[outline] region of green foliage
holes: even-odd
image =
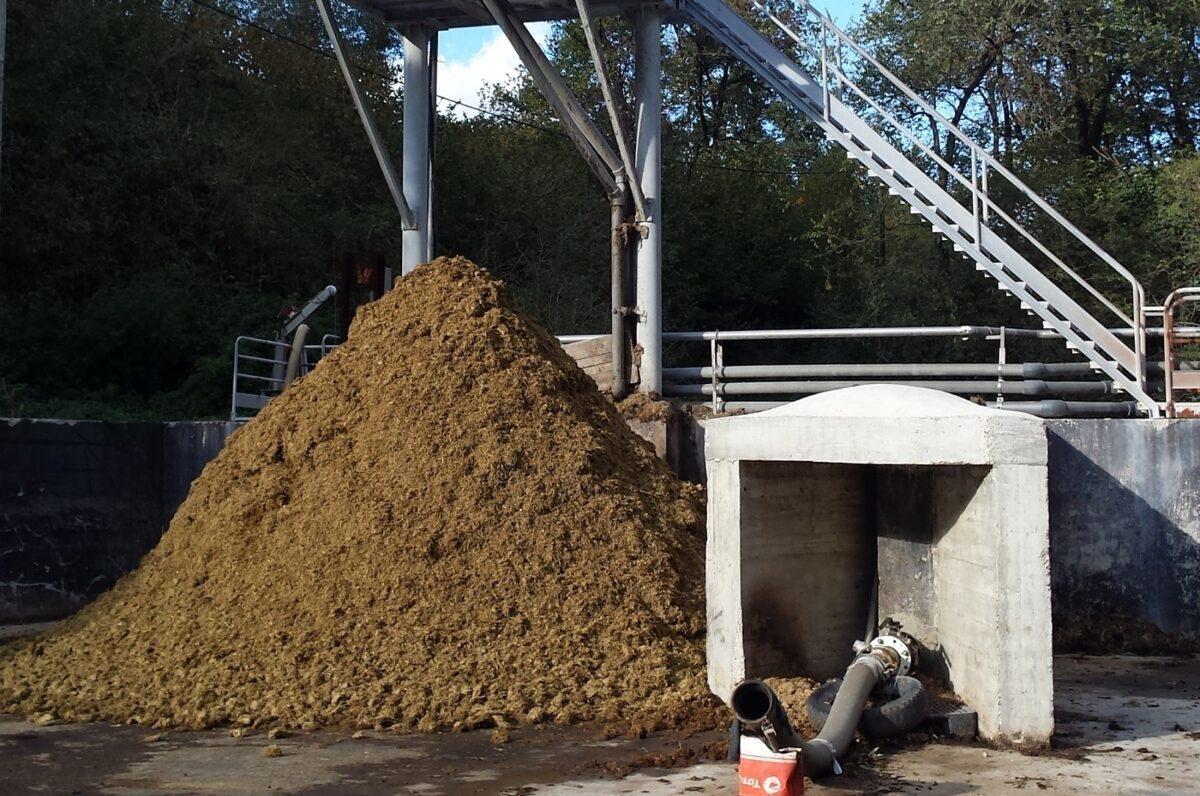
[[[332,279],[331,263],[344,251],[380,251],[399,265],[399,223],[333,61],[321,55],[324,31],[307,0],[10,0],[0,218],[0,413],[160,419],[225,414],[234,337],[272,332],[282,304],[300,302]],[[1200,10],[1193,0],[1142,3],[1131,0],[877,0],[858,33],[885,61],[1144,279],[1153,297],[1200,278],[1200,158],[1195,155],[1200,120]],[[1026,316],[760,83],[711,38],[685,25],[671,25],[665,40],[664,227],[666,326],[671,329],[978,323],[1024,325]],[[598,186],[528,79],[497,89],[485,115],[438,121],[435,230],[439,252],[467,254],[508,280],[523,306],[561,333],[604,330],[608,322],[608,206]],[[339,6],[360,75],[394,154],[401,148],[395,34]],[[763,349],[759,355],[813,360],[963,358],[979,353],[954,342],[929,342],[922,350],[885,344]],[[550,53],[586,108],[606,127],[596,80],[579,26],[557,25]],[[632,131],[632,31],[623,17],[599,20],[625,126]],[[773,3],[787,17],[797,9]]]

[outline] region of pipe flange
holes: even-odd
[[[914,664],[913,655],[907,643],[899,637],[890,635],[881,635],[871,641],[870,646],[874,649],[886,649],[891,651],[898,657],[899,661],[896,676],[905,676],[912,671]]]

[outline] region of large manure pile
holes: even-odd
[[[713,715],[703,668],[703,546],[698,499],[665,468],[548,334],[512,307],[501,284],[464,259],[441,259],[406,276],[388,296],[360,310],[346,343],[236,434],[195,483],[158,546],[108,593],[45,636],[0,649],[0,710],[48,719],[130,721],[158,727],[208,727],[222,725],[387,727],[425,731],[523,723],[589,721],[650,730]]]

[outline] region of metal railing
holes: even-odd
[[[1164,344],[1163,349],[1164,390],[1165,398],[1165,413],[1168,418],[1178,416],[1175,394],[1178,390],[1195,391],[1200,389],[1200,371],[1180,368],[1179,348],[1183,345],[1196,345],[1197,339],[1194,328],[1177,326],[1176,315],[1181,306],[1190,303],[1200,302],[1200,287],[1187,287],[1178,289],[1170,294],[1162,307]]]
[[[1008,361],[1008,343],[1015,339],[1058,340],[1058,334],[1049,330],[967,325],[932,327],[910,327],[678,332],[664,334],[664,340],[678,342],[708,342],[708,365],[664,368],[664,396],[708,400],[714,413],[736,409],[754,410],[779,405],[781,396],[798,397],[860,384],[881,382],[922,386],[962,395],[994,396],[993,404],[1002,408],[1009,396],[1098,400],[1107,398],[1109,410],[1128,414],[1130,403],[1113,400],[1117,391],[1111,381],[1096,378],[1089,363],[1036,363],[1014,364]],[[997,357],[992,363],[840,364],[726,365],[726,344],[737,342],[904,339],[913,338],[944,338],[985,340],[997,343]],[[762,396],[776,396],[774,400],[745,400]]]
[[[970,206],[975,228],[972,236],[978,245],[983,241],[983,227],[990,222],[993,213],[1120,320],[1133,334],[1136,354],[1143,365],[1146,350],[1145,291],[1139,280],[1107,251],[1075,226],[987,150],[912,89],[807,0],[798,0],[808,27],[814,22],[820,37],[820,50],[810,45],[760,2],[753,3],[777,28],[812,57],[819,60],[827,114],[832,94],[845,103],[845,89],[849,89],[857,99],[936,165],[945,174],[970,192]],[[1072,268],[996,201],[990,176],[993,172],[1129,284],[1132,313],[1128,314],[1100,290]],[[850,76],[846,67],[846,49],[856,57],[863,71],[871,70],[910,101],[928,121],[930,142],[926,142],[919,133],[899,120]],[[970,157],[971,173],[969,178],[946,160],[942,153],[950,150],[951,136],[955,143],[954,150],[963,145]],[[943,145],[941,131],[947,134]]]
[[[1069,348],[1080,351],[1140,403],[1148,414],[1157,416],[1162,408],[1146,391],[1146,335],[1144,290],[1130,272],[1067,220],[980,145],[905,84],[806,0],[800,2],[802,37],[755,0],[754,4],[796,47],[790,56],[721,0],[680,0],[681,8],[797,109],[821,126],[827,136],[862,164],[962,253],[1062,337]],[[1081,246],[1130,286],[1129,312],[1055,253],[1043,239],[1056,242],[1065,231],[1067,248],[1055,243],[1064,256]],[[1031,258],[1043,258],[1071,278],[1065,283],[1053,281]],[[953,164],[960,145],[972,164],[969,177]],[[1104,323],[1082,301],[1114,316],[1115,322]],[[1129,330],[1132,347],[1108,328],[1113,325]],[[913,120],[919,120],[928,130],[919,133]]]
[[[971,209],[974,222],[974,240],[982,240],[983,225],[989,222],[992,211],[1089,294],[1132,330],[1140,352],[1145,353],[1144,314],[1146,294],[1137,278],[1114,257],[1072,223],[986,149],[904,82],[807,0],[798,0],[807,24],[815,19],[821,38],[820,52],[806,43],[777,16],[759,2],[754,5],[782,32],[810,55],[821,60],[822,88],[827,96],[834,94],[845,102],[844,89],[848,89],[910,144],[915,145],[947,175],[971,192]],[[1129,283],[1133,317],[1129,315],[1053,252],[996,202],[989,184],[991,171],[999,176],[1113,271]],[[845,65],[846,49],[914,104],[930,123],[931,144],[898,119],[848,75]],[[948,152],[950,136],[954,139],[956,151],[961,144],[971,156],[971,178],[945,160],[938,148]],[[940,127],[947,133],[946,144],[941,144]],[[830,79],[836,84],[834,89],[829,89]]]
[[[285,375],[291,344],[285,340],[269,339],[243,335],[236,338],[234,346],[230,419],[235,422],[244,422],[252,418],[274,397],[284,391]],[[337,335],[324,335],[319,344],[305,345],[300,362],[299,376],[310,372],[338,343]]]

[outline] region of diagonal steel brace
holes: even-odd
[[[624,192],[625,176],[621,161],[579,103],[565,82],[523,24],[517,17],[507,0],[482,0],[483,5],[509,41],[537,86],[564,125],[568,134],[595,173],[610,197]]]
[[[401,218],[402,227],[409,230],[417,229],[416,219],[403,194],[402,183],[377,127],[374,117],[367,104],[365,94],[353,74],[341,35],[333,15],[329,0],[316,0],[317,7],[334,50],[338,64],[349,89],[361,121]]]

